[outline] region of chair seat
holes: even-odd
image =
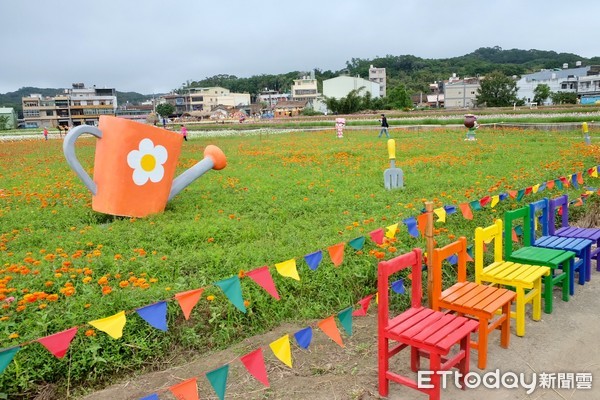
[[[448,354],[452,346],[478,328],[479,322],[467,318],[432,310],[424,307],[417,308],[411,308],[393,319],[389,321],[389,325],[385,328],[386,336],[397,341],[405,343],[411,346],[416,346],[423,350],[443,355]]]
[[[506,303],[514,300],[516,293],[507,289],[500,288],[479,284],[472,282],[459,282],[442,292],[439,302],[439,305],[443,308],[472,315],[484,315],[489,318]]]
[[[572,227],[566,226],[568,227],[562,227],[556,230],[554,234],[557,236],[561,236],[579,238],[583,238],[591,240],[595,242],[600,241],[600,230],[595,228],[584,228]]]
[[[585,250],[593,244],[591,240],[582,238],[561,236],[542,236],[535,240],[534,246],[544,247],[562,250],[571,251],[575,253],[577,257],[580,257]]]
[[[550,268],[534,265],[523,264],[506,261],[498,261],[500,262],[495,262],[484,268],[481,277],[482,281],[498,283],[503,285],[514,286],[519,285],[528,289],[533,288],[535,281],[544,276],[550,275]]]
[[[568,251],[552,249],[530,246],[526,246],[512,252],[508,258],[517,261],[538,263],[544,265],[549,266],[553,268],[570,259],[575,257],[575,253]]]

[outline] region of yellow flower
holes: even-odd
[[[20,335],[17,333],[13,333],[9,335],[9,339],[15,339],[19,337]]]
[[[215,298],[215,296],[214,295],[210,295],[205,298],[209,301],[213,301]]]

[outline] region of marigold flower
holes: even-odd
[[[103,286],[102,289],[102,293],[103,295],[107,295],[111,293],[112,292],[112,288],[111,290],[110,286]]]
[[[107,285],[108,283],[108,278],[105,276],[104,276],[99,279],[98,279],[97,283],[102,286]]]
[[[17,305],[16,311],[19,312],[24,311],[26,308],[27,307],[23,305],[19,305],[18,307]]]
[[[129,282],[126,280],[124,280],[120,282],[119,285],[121,288],[125,288],[125,287],[129,286]]]
[[[86,309],[92,306],[91,305],[90,303],[86,303],[84,306],[85,309],[86,307]]]
[[[89,337],[97,335],[96,334],[96,333],[94,329],[89,329],[85,331],[85,336]]]
[[[55,273],[54,277],[55,276],[57,278],[58,278],[62,277],[62,273]]]
[[[88,276],[87,276],[83,278],[82,281],[85,284],[87,284],[91,282],[92,280],[92,278]]]
[[[215,296],[214,295],[210,295],[205,298],[209,301],[213,301],[215,298]]]
[[[52,302],[57,301],[59,297],[58,296],[57,294],[50,294],[49,296],[48,294],[47,300]]]
[[[37,307],[41,310],[45,309],[47,306],[47,304],[45,303],[43,303],[41,304]]]
[[[238,273],[238,278],[240,278],[240,279],[245,277],[245,273],[244,270],[240,270]]]
[[[9,317],[7,316],[2,316],[4,317],[0,317],[0,321],[5,321],[9,320]]]
[[[20,335],[17,333],[12,333],[9,335],[9,339],[14,339],[19,338]]]
[[[247,307],[250,305],[250,301],[246,300],[244,300],[244,306]]]

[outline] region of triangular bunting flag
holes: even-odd
[[[467,261],[473,261],[473,246],[472,244],[467,247]]]
[[[224,400],[228,375],[229,367],[230,366],[227,364],[219,368],[206,373],[206,376],[214,390],[220,400]]]
[[[535,184],[537,185],[534,185],[530,188],[532,188],[532,191],[534,194],[537,193],[540,187],[540,184]]]
[[[237,308],[244,313],[246,313],[246,308],[243,300],[240,281],[238,275],[235,275],[227,279],[216,282],[215,281],[215,285],[219,287],[225,294],[232,304]]]
[[[438,218],[437,222],[445,222],[446,220],[446,212],[444,208],[442,207],[432,210],[436,215]]]
[[[598,171],[597,166],[590,168],[590,171],[591,169],[590,176],[594,177],[598,177]]]
[[[348,335],[351,336],[352,334],[352,307],[348,307],[337,314],[339,320],[342,326]]]
[[[514,227],[514,231],[516,232],[517,236],[522,236],[523,234],[523,227],[520,225],[518,225]]]
[[[473,219],[473,215],[468,203],[463,203],[459,205],[459,206],[461,210],[462,214],[465,219],[471,220]]]
[[[197,384],[197,378],[191,378],[168,388],[173,394],[177,400],[199,400]]]
[[[270,343],[270,347],[275,356],[281,361],[292,369],[291,348],[289,339],[289,335],[286,334],[280,338]]]
[[[361,307],[362,308],[356,310],[351,314],[354,316],[365,316],[367,313],[370,304],[371,298],[372,300],[373,295],[369,295],[358,301],[358,303]]]
[[[519,201],[523,198],[525,194],[525,190],[524,189],[520,189],[522,190],[519,190],[517,195],[516,200]]]
[[[569,186],[569,182],[567,178],[565,177],[559,177],[559,181],[561,182],[563,186],[568,188]],[[559,185],[558,184],[559,189],[560,189],[564,188],[562,187]]]
[[[140,400],[159,400],[158,394],[156,393],[154,393],[139,399]]]
[[[162,301],[135,310],[148,324],[155,328],[166,332],[168,330],[167,323],[167,305],[166,301]]]
[[[489,196],[485,196],[479,200],[481,206],[484,207],[491,201],[491,197]]]
[[[296,340],[296,341],[300,347],[307,350],[312,340],[313,335],[313,331],[311,327],[310,326],[294,333],[294,336]]]
[[[253,376],[265,386],[268,387],[270,386],[267,374],[262,348],[257,349],[239,358],[250,374]]]
[[[97,329],[106,333],[110,336],[115,339],[121,338],[123,333],[123,329],[126,323],[126,318],[125,313],[126,312],[122,311],[106,318],[90,321],[88,323]]]
[[[4,349],[0,351],[0,373],[2,373],[10,363],[14,357],[14,355],[22,348],[17,346],[12,348]]]
[[[510,195],[506,192],[504,192],[499,194],[499,200],[502,201],[503,201]]]
[[[339,267],[342,263],[344,258],[344,252],[345,244],[344,242],[328,247],[328,250],[331,260],[335,267]]]
[[[64,357],[69,347],[71,342],[75,336],[77,332],[77,327],[74,327],[67,330],[51,335],[36,340],[40,343],[50,351],[55,357],[60,358]]]
[[[548,185],[546,185],[549,190],[552,190],[553,189],[555,185],[555,181],[554,180],[550,180],[545,183]]]
[[[369,233],[370,236],[372,241],[377,244],[381,245],[383,242],[384,235],[384,231],[383,228],[379,228]]]
[[[524,193],[526,195],[530,194],[533,190],[533,189],[530,185],[530,187],[525,188]]]
[[[397,231],[398,225],[398,223],[386,227],[386,231],[385,236],[388,238],[394,238],[395,235]]]
[[[582,172],[578,172],[577,175],[577,182],[581,185],[585,184],[584,183]]]
[[[449,215],[455,213],[457,211],[455,206],[451,205],[444,205],[444,208],[447,214]]]
[[[391,289],[396,293],[400,294],[404,294],[405,293],[405,289],[403,283],[403,279],[400,279],[391,283]]]
[[[178,302],[186,320],[189,320],[190,315],[192,310],[199,301],[204,290],[204,288],[198,288],[200,289],[195,289],[184,292],[177,293],[174,297]]]
[[[323,251],[319,250],[318,251],[308,254],[304,256],[305,261],[308,265],[311,270],[316,270],[322,260],[322,252]]]
[[[279,274],[284,277],[288,277],[300,281],[300,278],[297,271],[296,264],[296,259],[291,259],[289,260],[275,264],[276,269]]]
[[[450,265],[454,265],[457,264],[458,260],[458,256],[455,254],[452,255],[446,258],[446,260]]]
[[[584,204],[582,198],[577,198],[574,203],[573,205],[576,206],[582,206]]]
[[[361,250],[363,247],[365,242],[365,238],[364,236],[360,236],[349,241],[348,244],[353,248],[356,250]]]
[[[493,195],[491,199],[491,208],[493,208],[499,203],[500,199],[499,195]]]
[[[509,190],[508,193],[510,197],[514,199],[515,198],[516,198],[518,192],[514,190]]]
[[[345,347],[336,324],[333,316],[331,316],[322,320],[318,323],[318,327],[329,337],[341,347]]]
[[[474,200],[469,203],[470,206],[473,210],[478,211],[482,209],[481,205],[479,200]]]
[[[538,192],[541,192],[545,190],[546,188],[547,183],[545,182],[541,182],[543,183],[539,185]]]
[[[419,237],[419,231],[423,235],[426,228],[427,218],[427,214],[421,214],[415,219],[414,217],[410,217],[403,220],[402,221],[406,226],[409,234],[413,237]]]
[[[572,184],[575,188],[579,188],[579,186],[577,178],[577,174],[572,174],[571,179]]]
[[[245,273],[247,276],[268,292],[271,296],[280,301],[280,297],[277,290],[268,267],[269,266],[264,266]]]

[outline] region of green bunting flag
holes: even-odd
[[[238,276],[235,275],[227,279],[216,282],[215,281],[215,285],[221,288],[227,297],[236,308],[245,313],[246,313],[246,308],[243,300],[240,281]]]
[[[229,365],[228,364],[207,373],[206,372],[206,376],[216,393],[219,399],[222,400],[225,398],[226,385],[227,381]]]
[[[352,334],[352,307],[349,307],[339,312],[337,316],[342,326],[348,335],[351,336]]]

